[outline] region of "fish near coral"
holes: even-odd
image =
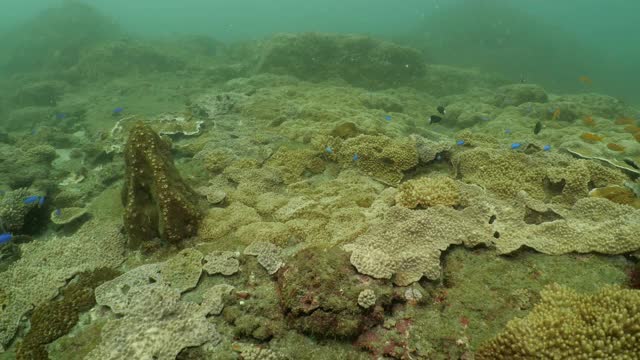
[[[613,122],[617,125],[633,125],[635,122],[635,120],[631,118],[627,117],[620,117]]]
[[[592,133],[584,133],[580,136],[582,140],[588,143],[592,143],[601,142],[604,138],[596,134]]]
[[[24,199],[23,202],[25,204],[32,204],[36,202],[39,202],[40,198],[40,197],[36,195],[32,195]]]
[[[624,127],[624,131],[633,134],[640,133],[640,127],[639,127],[635,125],[631,124]]]
[[[596,125],[596,123],[593,119],[592,116],[587,116],[582,119],[584,124],[588,126],[592,127]]]
[[[2,233],[4,234],[0,234],[0,245],[4,244],[12,240],[13,236],[11,233]]]
[[[554,120],[558,120],[560,117],[561,112],[560,108],[557,108],[552,114],[552,118],[550,119]]]
[[[620,152],[624,152],[626,148],[621,145],[614,143],[608,143],[607,146],[607,148],[613,151]]]
[[[586,85],[592,85],[593,82],[591,78],[585,75],[581,75],[583,76],[579,76],[578,79],[580,82]]]

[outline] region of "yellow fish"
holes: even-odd
[[[583,75],[578,78],[579,81],[586,85],[591,85],[593,83],[591,79],[587,76]]]
[[[559,108],[555,110],[552,115],[552,120],[556,120],[559,119],[561,111]]]

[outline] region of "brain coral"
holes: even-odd
[[[640,292],[612,287],[607,287],[594,294],[586,295],[579,294],[572,290],[555,285],[547,288],[541,292],[542,299],[525,318],[512,320],[507,325],[505,330],[494,339],[480,347],[476,355],[476,360],[528,359],[636,359],[640,351]]]
[[[350,260],[359,272],[377,278],[393,278],[395,284],[405,286],[419,280],[424,276],[432,280],[437,279],[440,275],[440,253],[453,244],[461,244],[472,246],[490,242],[493,232],[488,221],[490,217],[482,208],[473,206],[458,210],[439,205],[422,210],[412,210],[396,206],[389,209],[385,215],[383,221],[372,226],[367,233],[357,238],[355,242],[344,246],[345,250],[352,252]]]
[[[381,135],[377,136],[369,135],[361,135],[344,141],[338,152],[338,162],[344,165],[354,165],[368,175],[388,185],[397,185],[403,178],[403,172],[417,165],[418,161],[418,155],[416,145],[414,139],[394,139]],[[354,161],[354,154],[358,154],[358,160]]]
[[[443,176],[435,177],[423,177],[402,183],[396,196],[396,201],[398,205],[409,208],[426,207],[438,205],[451,206],[459,205],[460,201],[460,191],[457,184],[453,179]]]

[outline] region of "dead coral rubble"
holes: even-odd
[[[124,222],[130,245],[137,248],[142,242],[156,238],[160,238],[174,244],[184,239],[195,235],[199,223],[203,215],[201,207],[198,202],[199,196],[181,177],[173,163],[170,152],[170,145],[162,139],[148,126],[139,122],[131,131],[125,149],[125,183],[123,191],[123,200],[125,207]]]

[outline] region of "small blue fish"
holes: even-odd
[[[124,111],[124,108],[120,107],[115,107],[117,108],[113,109],[112,114],[114,116],[116,116],[120,114]]]
[[[384,117],[386,121],[390,121],[392,120],[392,116],[390,115],[385,115],[385,117]]]
[[[66,118],[66,113],[56,113],[56,115],[55,116],[57,120],[62,120]]]
[[[39,201],[40,197],[36,195],[32,195],[24,199],[23,202],[25,204],[31,204],[36,202]]]
[[[550,151],[551,149],[551,145],[544,145],[543,148],[544,151]]]
[[[61,216],[61,212],[62,212],[60,208],[57,208],[54,212],[55,216]]]
[[[356,152],[353,156],[352,160],[354,161],[354,162],[359,160],[359,157],[357,153]]]
[[[465,144],[465,141],[463,140],[459,140],[455,143],[460,146],[461,146]]]
[[[1,234],[0,235],[0,245],[6,243],[10,241],[13,237],[11,233],[3,233]]]
[[[509,129],[505,129],[504,133],[509,135],[510,134],[513,132]]]
[[[490,119],[490,117],[486,115],[483,115],[479,118],[483,121],[489,121]]]
[[[330,146],[326,146],[325,151],[330,154],[333,154],[333,150]]]
[[[515,150],[515,149],[519,149],[522,145],[521,143],[512,143],[510,147]]]
[[[31,130],[31,134],[34,135],[36,135],[38,132],[39,131],[35,128]]]
[[[44,204],[45,200],[45,196],[41,196],[38,202],[38,207],[42,207]]]

